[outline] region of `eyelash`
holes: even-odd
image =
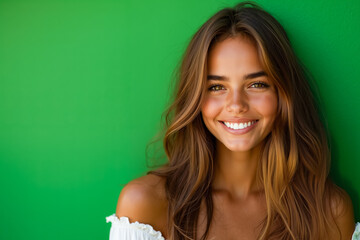
[[[210,91],[216,92],[222,90],[226,89],[224,88],[225,87],[219,84],[215,84],[211,85],[208,89]],[[215,89],[217,88],[222,88],[220,89]]]
[[[267,83],[263,82],[254,82],[256,83],[252,83],[250,86],[250,87],[254,85],[261,85],[263,86],[259,88],[268,88],[269,86]],[[255,87],[253,88],[257,88],[259,87]]]
[[[216,92],[221,90],[225,90],[225,87],[222,85],[218,84],[214,84],[212,85],[207,89],[210,91]],[[250,85],[250,88],[267,88],[270,86],[266,83],[262,82],[255,82]],[[254,87],[252,86],[256,85],[259,87]]]

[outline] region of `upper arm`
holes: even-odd
[[[353,209],[351,198],[349,196],[344,190],[341,194],[336,196],[332,198],[332,210],[335,222],[339,230],[341,235],[341,239],[348,240],[350,240],[355,229],[355,225]]]
[[[163,230],[162,224],[166,215],[167,206],[161,193],[162,191],[161,186],[159,179],[155,176],[150,176],[148,175],[141,178],[132,181],[125,186],[122,190],[119,196],[117,205],[116,210],[116,216],[120,218],[124,216],[129,218],[130,222],[134,222],[137,221],[145,224],[149,224],[159,231]]]
[[[144,218],[147,219],[146,215],[149,215],[151,212],[149,208],[148,203],[149,194],[147,188],[137,183],[130,182],[123,188],[119,196],[117,205],[116,210],[116,215],[119,217],[126,216],[132,221],[140,221]]]

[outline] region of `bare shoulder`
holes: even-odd
[[[349,195],[343,189],[339,188],[338,188],[332,192],[330,196],[330,203],[331,211],[338,229],[339,230],[341,235],[341,239],[351,239],[351,237],[353,233],[355,228],[355,224],[353,208],[352,201]]]
[[[161,177],[150,174],[129,182],[122,190],[119,196],[116,211],[116,215],[120,217],[124,216],[129,218],[130,222],[138,221],[138,222],[152,225],[155,229],[163,232],[166,221],[167,213],[167,203],[165,191],[165,180]]]

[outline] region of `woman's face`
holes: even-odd
[[[202,116],[205,124],[209,131],[225,146],[232,151],[240,151],[242,152],[251,150],[264,140],[267,135],[271,132],[276,115],[278,102],[275,88],[271,80],[264,71],[259,59],[255,45],[252,41],[243,37],[239,36],[232,38],[228,38],[223,41],[216,43],[211,49],[208,57],[207,90],[205,100],[202,106]]]

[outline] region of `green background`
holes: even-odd
[[[83,1],[76,0],[30,1],[12,1],[0,0],[0,230],[0,239],[107,239],[110,225],[105,223],[105,216],[114,213],[118,195],[123,185],[132,179],[145,173],[147,169],[145,150],[147,144],[160,129],[161,116],[170,95],[169,85],[174,70],[191,36],[202,23],[220,8],[234,5],[237,1],[193,0],[163,1],[117,1],[113,0]],[[316,80],[322,100],[321,106],[326,117],[332,141],[332,175],[336,183],[349,193],[353,201],[356,213],[356,220],[360,221],[360,129],[359,84],[360,68],[360,50],[359,43],[360,0],[317,0],[289,1],[283,0],[261,1],[259,3],[282,23],[288,32],[297,54]]]

